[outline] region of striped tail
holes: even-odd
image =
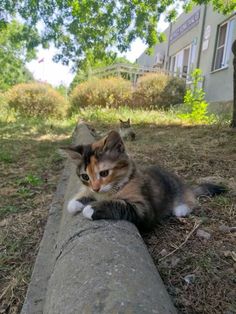
[[[217,195],[219,195],[227,192],[227,188],[225,186],[213,184],[211,183],[203,183],[193,188],[193,191],[196,197],[202,196],[206,196],[213,197]]]

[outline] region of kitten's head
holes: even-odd
[[[121,129],[124,128],[130,128],[131,127],[130,118],[126,121],[122,121],[124,120],[119,119],[120,123],[120,127]]]
[[[124,144],[118,132],[112,130],[105,138],[88,145],[83,145],[64,147],[62,148],[76,164],[77,166],[76,172],[82,183],[92,190],[93,192],[102,193],[115,191],[120,182],[122,182],[127,176],[130,163],[128,155],[126,153]]]

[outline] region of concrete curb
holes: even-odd
[[[46,314],[107,313],[138,313],[142,314],[157,313],[162,314],[177,313],[163,284],[154,264],[138,231],[134,225],[125,221],[88,221],[81,214],[72,216],[66,212],[65,208],[68,201],[78,188],[78,181],[72,165],[67,163],[61,178],[51,210],[34,269],[24,305],[21,314],[37,314],[42,313]],[[75,144],[86,144],[92,142],[93,138],[85,124],[78,124],[75,133]],[[64,202],[64,211],[61,210]]]

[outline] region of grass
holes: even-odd
[[[88,107],[79,111],[78,114],[79,117],[88,121],[94,122],[102,124],[111,124],[116,125],[119,119],[126,119],[131,117],[133,124],[142,125],[146,124],[165,125],[205,125],[214,124],[221,125],[221,124],[225,125],[230,123],[230,118],[226,113],[225,116],[211,115],[210,122],[206,123],[205,121],[204,124],[201,120],[195,121],[191,118],[181,118],[180,115],[186,111],[184,105],[180,106],[175,106],[168,110],[154,110],[138,109],[132,109],[126,106],[121,107],[117,109],[109,108],[92,107]]]
[[[216,117],[212,125],[195,125],[191,122],[180,120],[177,116],[177,111],[173,109],[167,112],[150,110],[133,110],[123,107],[118,110],[95,108],[87,108],[80,111],[77,117],[60,121],[31,119],[27,121],[8,116],[7,121],[0,121],[0,243],[0,313],[17,314],[21,308],[47,217],[48,211],[63,165],[63,161],[57,152],[57,148],[68,143],[76,120],[83,119],[89,122],[101,133],[118,127],[118,119],[131,118],[136,135],[137,141],[125,143],[130,154],[141,166],[157,163],[173,171],[189,182],[194,182],[208,178],[225,183],[231,189],[229,194],[212,199],[201,199],[201,208],[189,217],[182,219],[170,219],[158,227],[151,233],[143,235],[145,241],[156,265],[178,309],[183,313],[223,313],[235,311],[234,294],[235,276],[234,272],[235,262],[230,254],[226,253],[235,251],[235,238],[233,233],[220,231],[220,225],[236,226],[235,192],[236,186],[235,180],[236,144],[235,131],[228,129],[228,119],[222,121]],[[199,238],[193,228],[200,223],[199,228],[203,229],[211,234],[211,238],[206,240]],[[188,285],[184,279],[188,275],[194,275],[195,280]],[[168,258],[164,256],[171,253]]]
[[[235,192],[236,188],[236,171],[235,167],[236,159],[236,139],[234,131],[225,126],[213,125],[196,126],[172,125],[165,126],[161,125],[134,126],[137,134],[137,142],[127,142],[128,150],[140,165],[159,164],[181,176],[188,182],[193,183],[203,180],[221,182],[228,186],[230,190],[228,194],[211,199],[205,198],[200,200],[201,208],[188,217],[180,219],[170,219],[159,226],[152,232],[144,235],[144,239],[156,265],[180,313],[217,313],[236,312],[236,307],[234,295],[235,291],[235,260],[225,256],[225,251],[235,252],[235,234],[220,232],[220,225],[235,226],[236,222]],[[196,224],[200,224],[198,228],[210,233],[211,237],[208,241],[198,237],[195,230],[192,235],[188,238]],[[193,283],[187,284],[184,278],[189,275],[194,275],[195,279]],[[188,239],[185,244],[181,246],[187,237]],[[169,257],[164,257],[174,251]]]
[[[157,163],[174,172],[188,182],[193,183],[206,180],[225,184],[230,190],[228,194],[210,199],[205,197],[200,200],[201,208],[187,218],[177,219],[172,218],[160,225],[152,232],[143,236],[149,251],[178,310],[182,313],[236,313],[235,292],[235,262],[231,255],[226,256],[224,252],[235,252],[235,233],[223,232],[219,229],[222,225],[231,226],[236,226],[236,209],[235,205],[236,177],[236,144],[235,131],[228,128],[229,120],[216,117],[212,124],[195,124],[190,121],[179,120],[176,116],[176,111],[172,110],[168,112],[133,110],[122,108],[118,111],[112,110],[81,111],[83,118],[90,121],[103,134],[107,129],[118,128],[117,122],[119,117],[124,119],[131,118],[136,133],[137,141],[125,143],[131,156],[142,166],[153,164]],[[197,229],[202,229],[210,234],[210,239],[206,240],[197,236]],[[191,275],[195,278],[193,282],[187,283],[185,277]]]
[[[1,147],[0,158],[0,243],[0,313],[7,313],[11,314],[19,313],[23,302],[40,241],[42,236],[50,205],[58,180],[63,164],[63,160],[57,152],[58,147],[70,141],[71,133],[75,124],[75,120],[57,121],[46,121],[35,119],[27,120],[17,119],[8,121],[0,120],[0,147]]]
[[[119,118],[124,120],[128,117],[132,117],[133,124],[157,123],[164,124],[175,123],[180,124],[181,120],[177,116],[173,110],[166,111],[145,110],[139,109],[133,110],[128,107],[123,106],[118,109],[114,109],[100,108],[99,107],[93,108],[90,107],[85,109],[81,109],[80,114],[82,118],[88,121],[95,121],[99,123],[106,124],[116,124],[119,120]]]

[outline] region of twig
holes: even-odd
[[[158,262],[159,262],[170,256],[176,252],[178,250],[183,247],[194,232],[200,225],[201,223],[201,221],[196,222],[196,220],[193,228],[187,236],[185,240],[177,247],[172,251],[158,260]]]

